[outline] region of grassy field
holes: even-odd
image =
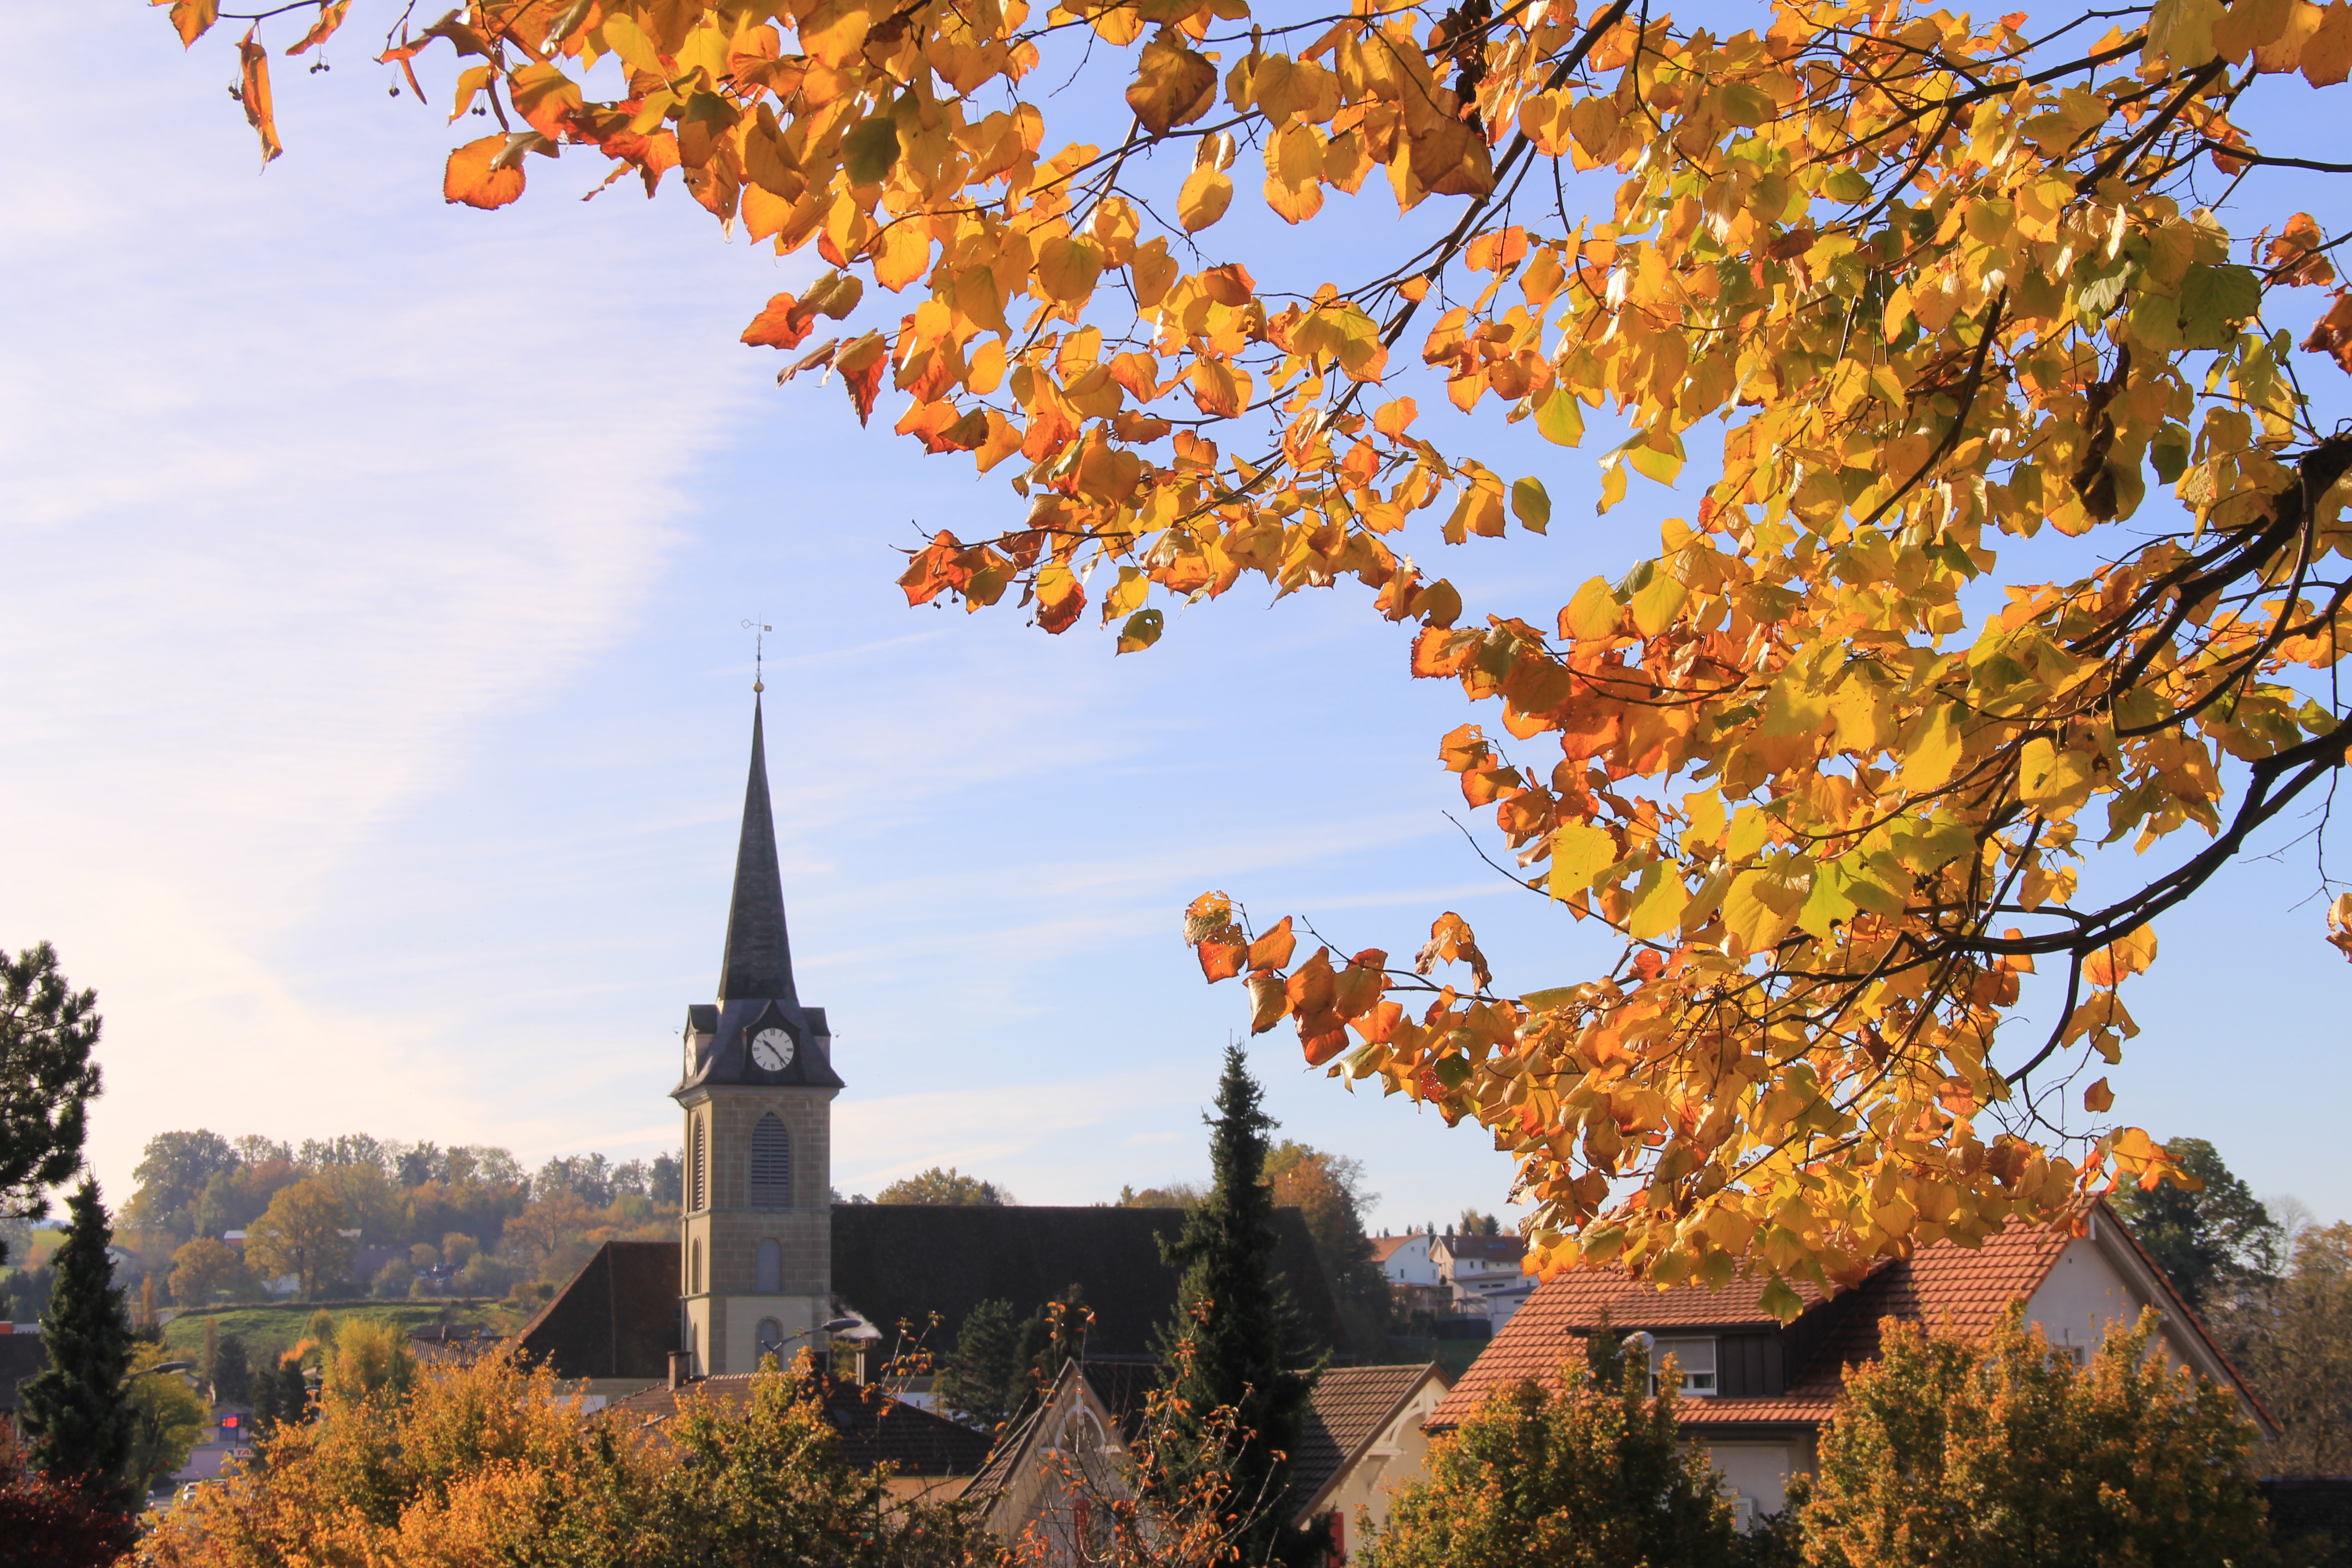
[[[516,1325],[513,1312],[497,1300],[472,1301],[399,1301],[352,1303],[294,1303],[226,1306],[178,1315],[164,1326],[164,1342],[173,1351],[193,1357],[201,1352],[207,1320],[217,1322],[221,1336],[236,1335],[244,1342],[249,1364],[260,1364],[285,1352],[304,1336],[310,1319],[322,1307],[339,1321],[357,1320],[388,1322],[411,1331],[439,1321],[446,1311],[453,1323],[488,1325],[497,1331],[510,1331]]]

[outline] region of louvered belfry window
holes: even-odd
[[[698,1114],[692,1121],[692,1147],[690,1151],[690,1186],[688,1212],[700,1212],[706,1207],[707,1178],[707,1150],[704,1118]]]
[[[753,1208],[782,1208],[791,1205],[791,1143],[789,1131],[773,1112],[763,1114],[753,1130],[751,1142],[750,1185],[749,1201]]]

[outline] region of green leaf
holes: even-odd
[[[2186,345],[2192,348],[2221,348],[2229,346],[2239,325],[2258,312],[2262,300],[2261,285],[2250,267],[2191,265],[2183,279],[2179,297],[2179,310]]]
[[[2176,484],[2187,468],[2191,450],[2189,433],[2179,426],[2168,425],[2156,437],[2149,449],[2150,461],[2160,481],[2167,484]]]
[[[853,184],[871,184],[885,179],[898,160],[900,150],[898,128],[892,116],[886,111],[859,121],[843,139],[844,166]]]
[[[1820,193],[1829,199],[1846,205],[1857,205],[1871,198],[1874,190],[1869,180],[1852,167],[1840,167],[1832,172],[1822,183]]]
[[[1139,651],[1152,646],[1160,639],[1163,627],[1163,614],[1159,608],[1145,608],[1135,613],[1125,621],[1119,635],[1116,650],[1118,654]]]
[[[1551,504],[1545,488],[1538,478],[1527,477],[1515,481],[1511,492],[1511,504],[1514,514],[1528,531],[1542,533],[1546,531],[1551,513]]]
[[[1766,123],[1777,116],[1777,104],[1769,93],[1753,83],[1737,82],[1723,89],[1721,103],[1726,118],[1742,128],[1752,129]]]

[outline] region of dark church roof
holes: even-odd
[[[543,1362],[565,1378],[667,1378],[669,1353],[679,1346],[679,1246],[674,1242],[610,1241],[602,1246],[575,1277],[526,1324],[515,1342],[518,1352],[531,1363]]]
[[[1147,1359],[1158,1327],[1174,1316],[1179,1277],[1160,1257],[1159,1241],[1181,1230],[1183,1210],[1138,1208],[855,1205],[832,1209],[832,1269],[835,1298],[884,1331],[886,1354],[899,1321],[923,1333],[932,1312],[943,1321],[923,1342],[934,1353],[950,1347],[966,1314],[982,1300],[1004,1300],[1024,1318],[1077,1287],[1096,1317],[1087,1343],[1088,1357]],[[678,1345],[679,1247],[676,1242],[607,1242],[516,1337],[517,1353],[567,1378],[666,1378],[668,1352]],[[1276,1209],[1275,1268],[1284,1278],[1310,1345],[1344,1359],[1353,1352],[1299,1210]]]
[[[950,1346],[967,1313],[984,1300],[1003,1300],[1024,1318],[1078,1286],[1095,1321],[1086,1346],[1089,1357],[1149,1357],[1157,1329],[1174,1315],[1179,1275],[1160,1258],[1160,1239],[1173,1240],[1182,1226],[1184,1210],[1109,1207],[852,1205],[833,1209],[833,1290],[841,1303],[859,1312],[887,1336],[903,1319],[921,1333],[932,1311],[943,1321],[925,1341],[934,1351]],[[1274,1269],[1284,1278],[1310,1343],[1345,1358],[1352,1350],[1299,1210],[1276,1209]]]

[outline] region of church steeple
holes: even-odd
[[[791,963],[760,707],[755,695],[751,752],[718,1000],[689,1005],[683,1037],[683,1076],[671,1094],[685,1115],[679,1290],[681,1345],[698,1373],[751,1373],[771,1353],[784,1356],[837,1315],[831,1296],[830,1102],[844,1085],[831,1065],[832,1038],[824,1010],[798,1000]]]
[[[751,753],[719,993],[721,1003],[754,999],[796,1001],[764,751],[762,716],[756,695]]]

